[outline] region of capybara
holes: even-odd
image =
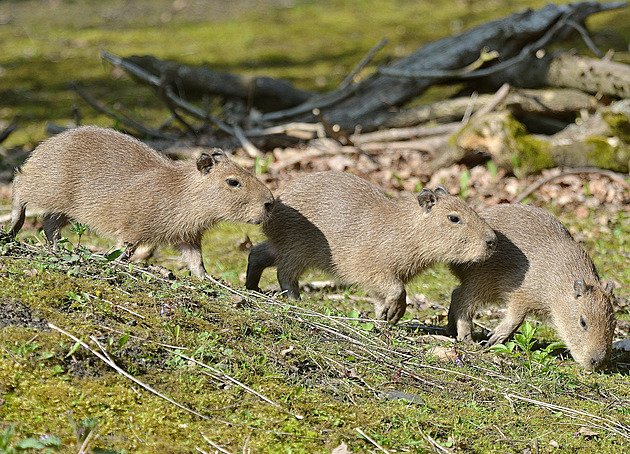
[[[460,286],[453,291],[448,319],[448,332],[464,340],[471,340],[473,314],[483,305],[494,302],[507,304],[507,313],[488,340],[488,346],[503,342],[510,337],[530,313],[546,316],[551,322],[577,362],[588,369],[599,369],[606,365],[611,349],[615,321],[612,305],[612,284],[601,285],[595,266],[589,256],[557,219],[542,209],[521,204],[500,204],[481,211],[481,216],[496,232],[498,239],[497,247],[493,255],[482,263],[451,265],[453,272],[461,281]]]
[[[438,186],[435,191],[425,188],[414,198],[395,201],[387,197],[380,189],[358,176],[338,171],[328,171],[304,175],[293,182],[291,186],[278,197],[271,215],[262,225],[268,240],[254,247],[249,256],[246,284],[247,288],[257,290],[263,269],[275,265],[280,286],[290,298],[299,298],[298,279],[307,268],[315,268],[327,271],[346,283],[357,284],[385,299],[375,304],[375,317],[395,323],[402,317],[406,308],[405,284],[425,268],[436,262],[452,262],[459,263],[483,260],[489,257],[496,244],[496,236],[491,228],[462,200],[449,194],[444,186]]]
[[[194,277],[205,277],[201,248],[201,239],[205,230],[220,221],[259,223],[266,219],[273,207],[274,199],[269,189],[251,174],[231,160],[219,149],[203,154],[196,160],[177,161],[169,159],[137,139],[113,130],[92,126],[87,126],[65,131],[44,141],[37,147],[14,177],[10,233],[15,235],[23,225],[27,203],[42,210],[45,235],[55,248],[62,227],[71,221],[87,224],[96,232],[115,237],[119,245],[128,247],[129,256],[139,243],[176,245]]]

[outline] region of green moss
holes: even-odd
[[[609,111],[604,109],[602,112],[602,116],[604,120],[610,127],[613,135],[619,138],[626,143],[630,141],[630,118],[626,115],[622,113],[617,113]]]
[[[600,136],[590,136],[584,141],[588,148],[585,153],[588,160],[589,164],[601,168],[608,169],[620,172],[627,173],[629,168],[630,160],[630,151],[626,145],[616,138]]]
[[[549,143],[543,140],[538,139],[529,134],[515,135],[516,155],[518,159],[518,166],[513,169],[515,173],[519,178],[528,174],[537,173],[544,169],[553,167],[555,164],[551,151],[551,147]]]

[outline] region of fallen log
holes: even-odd
[[[516,115],[531,114],[541,115],[546,117],[573,120],[576,114],[584,110],[592,112],[599,106],[596,98],[581,91],[573,89],[523,89],[519,90],[512,90],[497,108],[506,108]],[[402,128],[432,121],[436,121],[442,123],[462,120],[467,111],[474,113],[478,111],[492,99],[493,94],[480,94],[476,98],[466,97],[459,97],[438,102],[428,105],[416,106],[404,109],[384,122],[383,126],[390,128]]]
[[[213,70],[207,66],[196,67],[182,64],[177,62],[161,60],[150,55],[128,57],[125,60],[141,68],[150,74],[160,78],[162,85],[170,87],[180,98],[191,100],[200,99],[205,95],[214,95],[226,98],[236,98],[261,111],[266,112],[289,108],[302,103],[312,97],[313,93],[298,89],[286,81],[267,77],[237,75]],[[147,81],[137,79],[143,83]]]
[[[497,77],[520,63],[535,60],[537,51],[561,40],[593,14],[626,6],[625,2],[600,3],[591,1],[563,5],[549,4],[538,10],[526,10],[475,27],[458,35],[445,38],[426,44],[411,54],[378,71],[357,84],[347,81],[337,90],[322,94],[316,94],[300,90],[285,82],[267,78],[254,78],[216,72],[207,67],[192,67],[173,62],[161,61],[152,56],[134,56],[123,60],[143,68],[152,75],[160,79],[160,84],[178,92],[184,100],[204,93],[240,99],[264,113],[255,119],[264,127],[293,122],[316,122],[312,112],[316,108],[330,125],[337,125],[343,130],[351,132],[359,126],[365,131],[377,129],[395,114],[397,110],[434,84]]]
[[[338,124],[342,129],[353,130],[358,124],[366,131],[379,127],[399,107],[420,95],[428,88],[437,83],[485,77],[489,74],[498,73],[535,54],[539,50],[564,38],[575,28],[570,24],[581,23],[592,14],[626,6],[626,2],[613,2],[602,4],[594,1],[561,5],[549,4],[538,10],[527,10],[512,14],[502,19],[489,22],[473,28],[458,35],[441,39],[427,44],[408,56],[379,71],[361,82],[339,91],[314,96],[301,105],[290,109],[261,115],[262,122],[293,121],[312,121],[311,110],[317,107],[331,124]],[[486,67],[462,75],[460,70],[479,59],[480,49],[498,52],[501,58],[489,62]]]

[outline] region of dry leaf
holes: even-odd
[[[352,452],[348,450],[348,447],[343,441],[338,447],[334,448],[331,452],[331,454],[352,454]]]
[[[601,435],[597,432],[594,432],[593,430],[584,426],[581,426],[578,432],[578,435],[582,435],[585,439],[591,439],[595,437]]]
[[[455,349],[451,347],[442,347],[438,346],[431,349],[429,353],[436,357],[439,361],[444,362],[451,362],[455,363],[460,361],[458,357],[457,353]]]

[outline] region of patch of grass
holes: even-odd
[[[9,326],[0,331],[0,419],[5,422],[1,430],[14,427],[13,441],[55,435],[65,447],[77,445],[76,429],[68,422],[69,411],[74,422],[92,418],[94,435],[90,448],[137,452],[209,450],[211,446],[203,437],[234,453],[246,446],[257,452],[313,452],[330,451],[344,441],[354,453],[374,448],[357,428],[387,450],[430,451],[434,443],[455,450],[486,452],[495,448],[519,452],[538,444],[558,443],[564,450],[596,449],[600,452],[616,452],[630,434],[624,411],[630,392],[625,383],[625,369],[613,369],[607,373],[586,374],[571,360],[531,348],[535,330],[529,329],[522,340],[522,353],[506,359],[477,347],[437,340],[409,330],[359,318],[372,311],[370,302],[357,312],[355,299],[324,301],[316,293],[296,304],[271,297],[257,297],[219,281],[201,282],[181,276],[172,281],[142,265],[130,266],[93,256],[74,238],[55,254],[40,246],[3,240],[0,244],[0,314],[14,314]],[[242,272],[245,255],[234,244],[242,234],[241,227],[229,225],[210,231],[205,241],[217,247],[225,267]],[[411,286],[445,302],[454,283],[444,266],[424,272]],[[437,346],[453,350],[456,357],[446,360],[429,353]],[[132,377],[200,416],[175,405],[131,381]],[[414,316],[430,319],[443,309],[414,309]],[[420,404],[391,397],[392,389],[422,400]],[[120,375],[91,350],[106,357],[131,376]],[[577,435],[581,426],[596,428],[597,437]],[[544,374],[534,373],[539,357],[544,356]],[[74,339],[54,329],[45,329],[49,323],[72,335]],[[205,262],[214,275],[214,258]],[[241,226],[254,237],[251,226]]]

